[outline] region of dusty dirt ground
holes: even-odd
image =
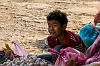
[[[5,42],[6,43],[12,46],[14,44],[11,42],[19,42],[22,47],[30,54],[39,55],[37,54],[47,53],[47,48],[48,46],[46,44],[46,38],[49,34],[47,29],[46,16],[48,13],[56,9],[58,9],[66,13],[67,13],[69,22],[67,28],[69,30],[77,34],[81,27],[90,22],[94,23],[93,22],[93,20],[95,15],[100,9],[100,2],[95,2],[97,1],[92,2],[88,2],[84,1],[76,2],[64,0],[50,0],[49,2],[46,0],[40,0],[32,1],[31,3],[31,0],[27,1],[27,2],[25,0],[21,1],[23,0],[17,1],[19,0],[0,0],[0,46],[1,44],[0,48],[1,50],[3,46],[4,47]],[[24,1],[26,2],[22,2]]]

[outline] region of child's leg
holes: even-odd
[[[58,45],[54,47],[55,50],[59,52],[60,52],[60,49],[64,48],[60,45]],[[58,56],[59,55],[55,55],[57,59]]]
[[[50,54],[45,54],[37,56],[37,58],[41,58],[51,62],[52,63],[53,62],[52,59],[52,55]],[[62,46],[60,45],[58,45],[54,47],[55,50],[59,52],[60,52],[60,49],[62,49]],[[56,54],[56,59],[58,57]]]
[[[60,49],[64,48],[60,45],[58,45],[54,47],[55,50],[59,52],[60,52]]]

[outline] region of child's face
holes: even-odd
[[[64,30],[61,26],[60,22],[56,20],[49,20],[51,21],[47,21],[48,25],[48,30],[51,36],[55,37],[59,37],[63,32]]]

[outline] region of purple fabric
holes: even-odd
[[[97,38],[92,45],[87,49],[86,54],[87,58],[89,58],[95,55],[95,53],[96,53],[100,52],[100,36],[99,34]]]
[[[97,38],[91,46],[87,49],[86,53],[87,59],[86,64],[89,64],[93,62],[97,62],[100,61],[100,33]]]

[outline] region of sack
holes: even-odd
[[[79,33],[78,33],[81,38],[88,49],[90,46],[91,46],[99,34],[95,27],[92,27],[94,26],[90,23],[88,24],[87,24],[80,29]]]
[[[19,43],[14,43],[13,49],[14,53],[21,57],[26,58],[27,58],[28,54],[20,45]]]
[[[60,50],[60,54],[59,52],[55,50],[50,48],[51,49],[47,50],[53,54],[59,55],[58,56],[58,57],[56,61],[54,66],[67,66],[67,62],[69,58],[69,54],[72,58],[70,59],[74,60],[77,56],[78,58],[78,66],[80,66],[84,64],[86,60],[86,56],[84,54],[77,50],[73,48],[69,47],[68,48],[62,49]]]
[[[100,33],[97,38],[91,46],[87,49],[86,53],[87,59],[86,64],[89,64],[93,62],[97,62],[100,61]]]

